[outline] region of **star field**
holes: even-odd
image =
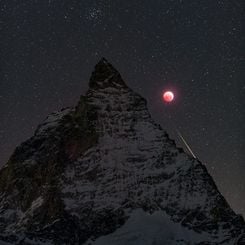
[[[68,0],[35,0],[29,1],[1,0],[0,5],[0,68],[0,111],[1,115],[0,126],[0,165],[4,164],[17,145],[31,136],[39,123],[50,113],[63,107],[75,105],[80,95],[86,92],[91,71],[98,60],[104,56],[118,69],[129,86],[146,98],[153,118],[165,128],[178,144],[184,147],[179,140],[175,130],[178,129],[190,145],[195,154],[207,167],[222,193],[236,212],[245,214],[245,149],[243,101],[245,89],[243,67],[244,57],[242,52],[244,40],[242,29],[243,0],[208,0],[204,1],[188,0],[157,0],[153,1],[137,0],[106,0],[102,1]],[[162,102],[162,91],[167,88],[175,92],[175,102],[168,106]]]

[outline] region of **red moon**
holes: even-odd
[[[174,97],[174,96],[173,92],[169,91],[167,91],[163,93],[163,98],[165,102],[169,102],[168,103],[173,101]]]

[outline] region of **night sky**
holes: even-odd
[[[245,89],[242,45],[245,40],[242,31],[243,0],[152,0],[107,0],[101,1],[89,0],[0,0],[0,155],[0,166],[5,163],[16,146],[32,135],[36,127],[50,113],[65,107],[75,105],[80,95],[86,92],[90,75],[96,63],[103,56],[117,68],[128,85],[147,99],[150,111],[154,119],[181,145],[175,130],[179,130],[197,156],[207,167],[222,192],[236,212],[241,213],[245,216],[245,133],[243,106]],[[162,102],[162,92],[166,88],[175,92],[175,100],[170,105]]]

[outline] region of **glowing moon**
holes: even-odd
[[[173,101],[174,97],[174,96],[173,92],[169,91],[167,91],[163,93],[163,98],[165,102],[169,102],[168,103]]]

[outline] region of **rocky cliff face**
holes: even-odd
[[[243,219],[234,213],[218,190],[215,184],[202,163],[188,155],[178,148],[163,129],[153,121],[147,109],[146,100],[129,88],[122,79],[120,74],[103,58],[96,66],[89,83],[89,89],[86,96],[82,96],[76,107],[64,109],[49,116],[36,130],[34,136],[17,147],[7,164],[0,171],[0,244],[148,244],[245,244],[245,225]]]

